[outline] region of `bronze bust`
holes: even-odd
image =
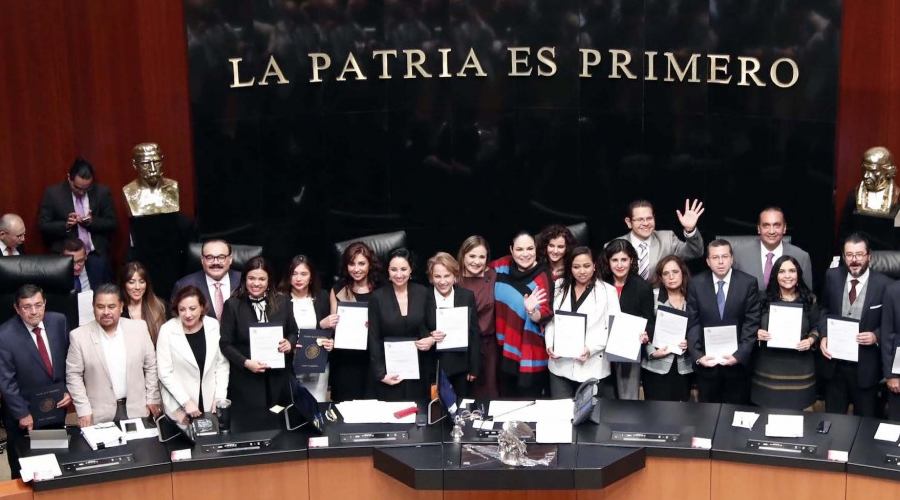
[[[123,187],[123,192],[129,209],[130,215],[136,217],[150,215],[179,212],[179,189],[177,181],[163,177],[163,156],[157,144],[153,143],[140,143],[133,148],[132,166],[138,171],[138,178]]]
[[[898,209],[897,202],[900,194],[893,180],[896,173],[896,168],[890,151],[883,147],[874,147],[869,149],[864,153],[862,162],[863,178],[857,189],[856,196],[856,212],[865,215],[888,218],[894,218]]]

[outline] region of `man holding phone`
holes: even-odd
[[[38,218],[39,227],[47,245],[55,252],[60,252],[63,243],[66,239],[77,238],[83,242],[88,255],[96,255],[107,258],[110,235],[115,231],[117,224],[116,216],[109,188],[94,182],[95,178],[93,166],[82,158],[77,158],[69,170],[65,181],[46,188],[40,206]]]

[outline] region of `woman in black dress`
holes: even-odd
[[[256,325],[282,327],[284,337],[278,346],[279,352],[287,353],[291,350],[297,329],[293,322],[287,296],[277,293],[270,278],[272,274],[266,260],[261,257],[254,257],[247,263],[240,288],[225,302],[222,315],[220,349],[231,364],[228,390],[233,406],[240,409],[267,409],[276,404],[284,406],[290,403],[289,382],[290,369],[274,369],[261,362],[250,358],[250,327]],[[290,366],[291,360],[287,359],[284,366]]]
[[[389,255],[388,264],[388,275],[390,286],[383,287],[372,293],[369,302],[368,346],[372,373],[376,382],[375,392],[378,399],[388,401],[414,401],[427,397],[423,375],[431,372],[423,365],[431,358],[427,352],[433,343],[425,328],[425,307],[428,290],[423,286],[409,281],[412,270],[411,255],[408,250],[401,248],[392,251]],[[396,373],[389,372],[385,360],[385,339],[394,340],[415,341],[419,354],[419,379],[405,379]]]
[[[338,302],[352,302],[367,303],[377,286],[377,277],[379,270],[378,260],[372,250],[364,242],[353,242],[345,249],[341,258],[340,278],[330,292],[330,315],[320,321],[321,328],[335,329],[339,321],[337,310]],[[337,402],[356,399],[370,399],[374,393],[374,384],[371,379],[369,365],[369,351],[365,350],[334,349],[329,356],[331,395],[331,400]]]
[[[815,363],[813,350],[820,336],[816,328],[820,318],[820,312],[814,295],[804,283],[800,264],[793,256],[783,255],[774,262],[766,292],[758,335],[759,347],[756,351],[751,386],[751,401],[761,407],[802,410],[815,403]],[[784,303],[801,305],[803,309],[801,328],[801,339],[794,349],[771,348],[766,344],[771,338],[768,327],[771,306],[779,303]]]

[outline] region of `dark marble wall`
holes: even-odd
[[[588,220],[594,246],[624,232],[623,207],[635,197],[648,198],[656,204],[659,229],[677,226],[675,211],[686,197],[700,197],[708,207],[699,224],[705,236],[754,233],[757,211],[766,204],[784,206],[794,242],[810,251],[820,271],[829,259],[833,235],[834,154],[841,11],[839,0],[185,0],[199,223],[203,234],[224,234],[236,242],[261,243],[279,263],[298,251],[313,255],[330,268],[330,242],[386,230],[407,229],[411,246],[424,258],[440,248],[455,254],[461,239],[480,232],[493,243],[495,256],[504,252],[507,236],[518,228],[538,229],[548,223]],[[645,51],[657,51],[656,73],[665,76],[664,52],[753,56],[763,61],[763,75],[773,60],[786,56],[798,61],[801,79],[790,89],[643,80]],[[390,80],[377,79],[381,64],[370,57],[372,49],[419,49],[428,54],[427,70],[440,72],[440,48],[451,48],[450,69],[457,72],[469,48],[474,48],[488,77],[405,79],[402,57],[392,63]],[[551,78],[509,76],[508,46],[555,46],[558,73]],[[291,84],[230,88],[233,68],[227,59],[241,56],[241,79],[262,75],[271,53]],[[629,50],[638,79],[609,79],[609,48]],[[605,58],[591,79],[579,78],[579,48],[598,48]],[[322,83],[310,83],[310,52],[327,52],[334,60]],[[356,55],[368,80],[335,82],[349,50]],[[706,64],[700,64],[699,78],[706,82]]]

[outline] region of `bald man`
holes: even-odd
[[[20,248],[25,243],[26,231],[24,222],[22,218],[15,214],[9,213],[0,216],[0,256],[22,255]]]

